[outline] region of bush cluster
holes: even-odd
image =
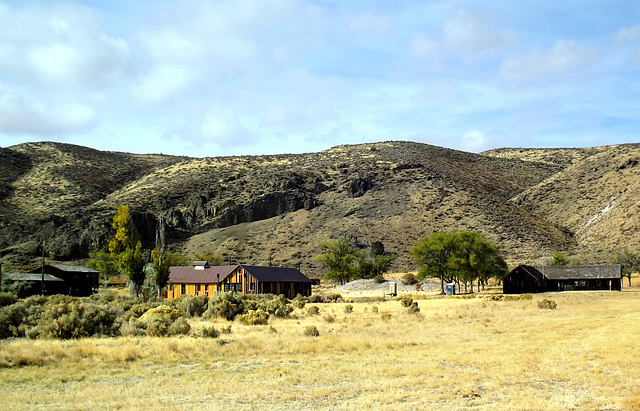
[[[553,300],[547,299],[543,299],[537,303],[538,308],[543,309],[556,309],[557,307],[557,303]]]
[[[269,317],[269,313],[268,313],[262,309],[258,309],[256,310],[250,310],[246,313],[238,316],[238,320],[243,323],[247,325],[264,325],[268,324]]]
[[[399,298],[399,299],[403,307],[410,307],[413,302],[414,302],[412,297],[408,295],[404,295]]]
[[[402,278],[402,283],[405,285],[413,285],[417,283],[418,282],[414,274],[408,273],[409,274],[405,274]]]
[[[344,301],[341,295],[337,293],[326,293],[324,294],[313,294],[308,298],[310,303],[329,303],[342,302]]]
[[[309,326],[305,327],[304,331],[304,335],[307,336],[317,337],[320,335],[319,331],[316,326],[310,325],[312,326]]]

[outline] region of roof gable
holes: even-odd
[[[540,267],[536,269],[546,277],[551,280],[574,280],[597,279],[618,279],[622,277],[621,269],[621,265],[609,265],[605,266],[556,266]]]
[[[222,281],[234,271],[239,266],[235,265],[231,265],[229,266],[214,266],[198,269],[193,266],[178,266],[170,267],[169,279],[172,283],[209,284],[215,284],[219,281]]]
[[[241,265],[241,267],[257,280],[263,282],[288,282],[311,283],[312,281],[298,270],[294,268],[284,267],[256,266]]]

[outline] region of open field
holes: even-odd
[[[218,339],[174,338],[89,338],[71,341],[45,340],[5,340],[0,342],[0,394],[4,409],[283,409],[566,409],[640,409],[640,357],[637,353],[640,324],[640,288],[627,288],[622,292],[581,292],[534,295],[531,300],[493,301],[481,298],[428,298],[419,300],[420,314],[411,314],[396,300],[351,303],[354,312],[345,314],[346,303],[310,304],[287,319],[272,318],[268,326],[248,326],[216,320],[218,328],[231,324],[231,334],[221,334]],[[537,303],[545,297],[557,301],[556,310],[539,309]],[[304,336],[305,327],[314,325],[319,331],[319,337]],[[310,317],[306,309],[317,304],[321,314]]]

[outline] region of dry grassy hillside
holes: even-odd
[[[316,243],[351,233],[363,244],[376,240],[383,241],[387,250],[398,254],[397,270],[413,268],[407,252],[420,237],[436,230],[480,230],[502,245],[507,258],[513,261],[531,260],[560,250],[594,261],[608,259],[609,251],[623,245],[637,245],[637,218],[638,145],[575,149],[500,149],[478,155],[408,141],[342,146],[314,154],[195,158],[103,152],[76,146],[53,143],[31,143],[0,149],[0,255],[15,265],[26,264],[40,254],[40,244],[45,239],[50,256],[59,259],[82,259],[91,248],[105,246],[110,236],[110,221],[119,204],[129,204],[145,247],[152,248],[158,231],[163,232],[171,246],[187,253],[209,249],[225,257],[226,261],[299,265],[311,275],[319,275],[313,257],[318,251]]]

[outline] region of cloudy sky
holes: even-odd
[[[65,2],[0,0],[0,147],[31,141],[59,141],[109,150],[203,156],[311,152],[342,144],[394,140],[411,140],[474,152],[499,147],[591,146],[640,141],[640,2],[636,0],[439,1],[239,0],[82,0]]]

